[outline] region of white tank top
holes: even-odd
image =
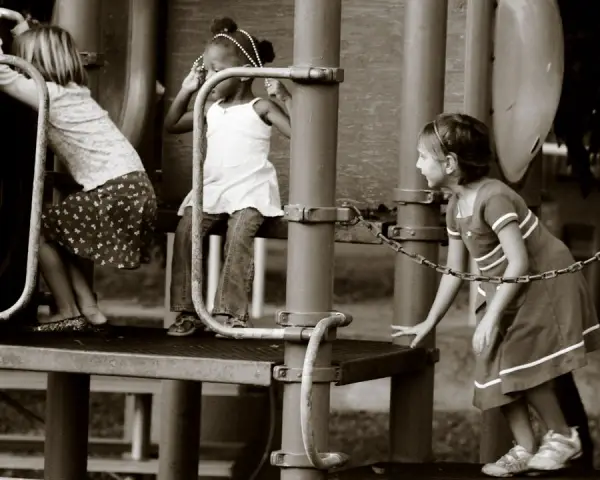
[[[253,106],[261,98],[256,98],[249,103],[223,108],[218,101],[210,107],[207,113],[207,152],[204,173],[203,212],[215,214],[225,213],[230,214],[238,210],[253,207],[266,217],[274,217],[283,215],[275,167],[268,159],[270,148],[271,128],[259,117]],[[184,199],[178,213],[182,215],[185,207],[192,205],[192,191]]]

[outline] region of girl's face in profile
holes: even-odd
[[[216,44],[210,44],[206,49],[203,56],[204,63],[206,70],[206,79],[207,79],[224,69],[241,66],[238,58],[227,48],[222,45]],[[211,97],[215,100],[226,99],[234,95],[238,88],[240,83],[240,79],[234,77],[221,82],[212,90]]]
[[[439,188],[445,186],[447,178],[447,175],[445,171],[444,159],[440,160],[437,155],[428,150],[423,143],[419,142],[418,149],[418,158],[416,166],[420,171],[422,175],[426,178],[429,188]]]

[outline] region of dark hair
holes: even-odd
[[[419,140],[429,151],[442,157],[452,154],[456,156],[461,175],[459,179],[459,185],[468,184],[488,175],[494,156],[489,130],[484,123],[469,115],[456,113],[438,115],[434,121],[429,123],[424,126],[419,136]]]
[[[213,35],[224,34],[232,38],[242,46],[245,51],[252,59],[250,63],[254,63],[258,66],[270,63],[275,59],[275,54],[273,46],[271,42],[267,40],[259,40],[255,37],[251,36],[258,53],[258,58],[257,60],[255,50],[249,37],[238,29],[236,22],[228,17],[213,19],[210,30]],[[216,44],[224,46],[231,49],[244,63],[249,63],[249,59],[243,51],[233,42],[229,38],[221,36],[211,39],[211,44]]]

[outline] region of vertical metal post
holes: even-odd
[[[198,472],[200,441],[200,423],[202,384],[198,382],[165,380],[162,384],[160,441],[159,448],[159,467],[157,480],[188,480],[197,478]]]
[[[496,0],[470,0],[467,5],[466,35],[465,82],[465,97],[464,102],[465,112],[479,119],[491,127],[491,116],[493,44],[493,34],[496,4]],[[502,414],[499,409],[483,411],[479,460],[484,463],[494,461],[506,452],[510,447],[512,440],[512,435]],[[476,297],[476,282],[471,282],[470,287],[470,315],[475,315],[473,301]]]
[[[89,414],[89,395],[90,379],[89,375],[65,373],[48,373],[46,409],[46,432],[44,445],[45,457],[44,476],[45,480],[81,480],[87,478],[88,436]]]
[[[401,99],[400,136],[399,189],[426,189],[426,182],[416,168],[418,134],[423,125],[443,110],[447,16],[448,0],[406,0],[404,9],[403,52],[403,77]],[[390,411],[390,454],[392,462],[425,462],[431,457],[434,366],[416,374],[392,377]],[[394,323],[400,325],[414,325],[424,320],[433,301],[437,283],[436,272],[416,264],[399,253],[395,260],[394,305]],[[398,204],[398,224],[419,227],[434,227],[439,225],[439,205],[415,204]],[[438,243],[415,241],[405,242],[405,248],[435,260],[438,256]],[[427,346],[433,346],[435,340],[432,334],[428,340]],[[406,340],[396,342],[405,344]]]
[[[292,118],[290,182],[289,204],[329,207],[335,204],[339,89],[337,84],[319,85],[295,84]],[[289,312],[326,312],[332,309],[333,287],[334,223],[309,224],[290,222],[288,228],[287,290],[286,305]],[[340,66],[341,0],[295,0],[294,65],[336,67]],[[283,398],[282,450],[287,453],[304,455],[299,413],[300,383],[285,383]],[[330,402],[330,384],[315,384],[313,388],[312,417],[314,421],[316,446],[321,451],[327,451]],[[325,478],[325,472],[314,469],[286,468],[281,471],[281,480],[321,480]],[[285,342],[285,364],[291,368],[302,368],[307,345]],[[323,343],[317,361],[317,366],[324,367],[331,364],[331,343]]]

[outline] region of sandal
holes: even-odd
[[[224,327],[231,328],[238,328],[242,329],[251,326],[249,322],[236,317],[232,317],[227,315],[217,315],[216,318]],[[217,334],[216,337],[219,338],[231,338],[222,334]]]
[[[40,323],[33,325],[26,326],[22,329],[27,332],[59,333],[80,333],[93,331],[93,329],[85,317],[80,315],[80,316],[73,317],[53,322],[45,323]]]
[[[167,335],[171,336],[182,337],[194,335],[195,333],[206,334],[212,333],[200,320],[195,314],[189,313],[180,313],[173,324],[167,329]]]

